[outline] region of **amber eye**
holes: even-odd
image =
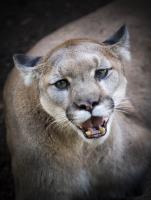
[[[106,69],[100,69],[95,71],[95,78],[99,80],[103,79],[108,75],[108,71],[112,69],[110,68]]]
[[[69,84],[68,80],[64,79],[58,81],[54,84],[55,86],[56,87],[59,89],[63,90],[68,88]]]

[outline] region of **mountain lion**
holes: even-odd
[[[73,39],[67,41],[53,49],[46,55],[42,57],[31,57],[30,55],[18,54],[14,55],[14,59],[15,67],[10,74],[5,87],[4,94],[6,116],[7,138],[8,144],[12,159],[12,168],[15,181],[16,195],[16,200],[74,200],[79,199],[83,200],[90,199],[127,199],[135,197],[142,197],[144,181],[149,169],[151,146],[151,138],[149,130],[144,128],[143,121],[126,95],[127,80],[124,74],[124,67],[130,63],[129,34],[126,26],[122,26],[112,37],[101,43],[97,41],[89,39]]]

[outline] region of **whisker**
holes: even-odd
[[[121,99],[119,98],[121,101],[119,102],[120,103],[115,106],[115,110],[118,110],[116,111],[121,112],[127,114],[132,114],[133,113],[134,115],[135,111],[135,110],[131,102],[129,97],[125,97]]]
[[[117,111],[120,112],[124,113],[129,114],[129,111],[128,111],[121,109],[116,108]]]

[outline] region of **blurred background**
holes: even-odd
[[[4,118],[2,96],[2,89],[7,76],[9,72],[13,66],[12,55],[15,53],[24,53],[30,49],[35,43],[46,35],[49,34],[60,27],[97,9],[104,6],[114,0],[80,0],[82,1],[75,0],[2,0],[0,3],[0,200],[14,200],[14,193],[13,180],[11,172],[10,163],[10,159],[6,144]]]

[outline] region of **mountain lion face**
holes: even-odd
[[[102,43],[86,39],[75,39],[65,42],[54,49],[45,57],[32,58],[28,56],[17,54],[19,55],[14,56],[15,64],[21,72],[25,85],[28,87],[34,84],[33,79],[36,79],[36,84],[38,84],[40,102],[43,108],[48,114],[54,118],[54,122],[63,129],[72,133],[73,134],[79,134],[85,141],[92,142],[98,141],[103,142],[109,135],[111,126],[115,111],[125,97],[126,87],[126,79],[123,73],[123,59],[129,57],[128,46],[128,33],[126,27],[122,27],[114,36]]]

